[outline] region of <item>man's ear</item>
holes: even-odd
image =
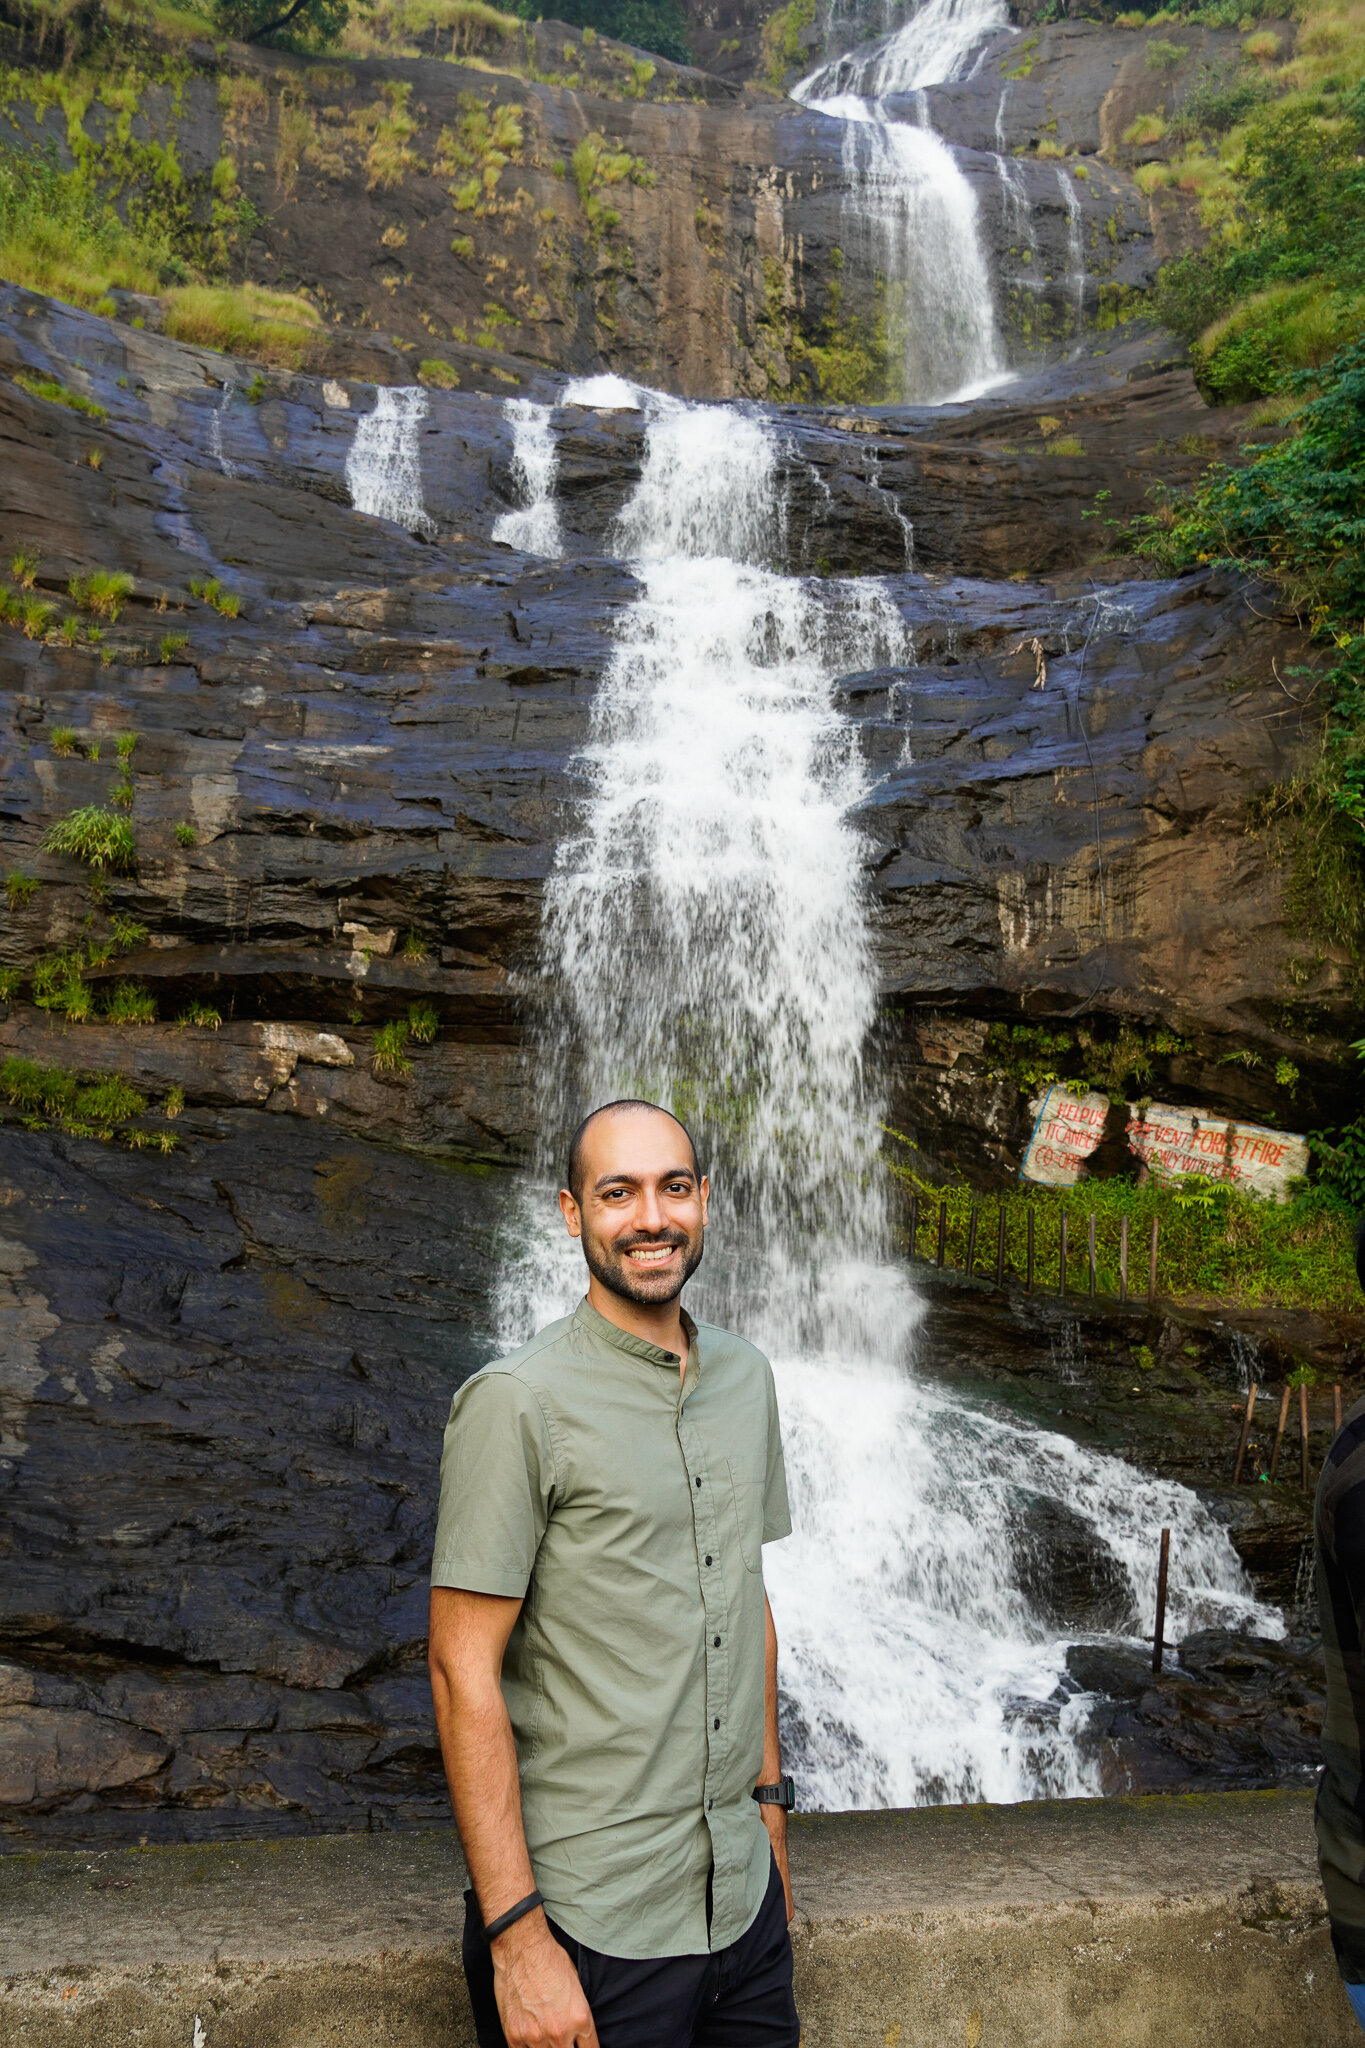
[[[582,1223],[579,1207],[572,1193],[567,1189],[560,1189],[558,1197],[559,1204],[569,1235],[576,1239],[581,1237]]]
[[[701,1219],[704,1228],[707,1221],[707,1209],[709,1198],[709,1177],[703,1176],[700,1182],[699,1193],[700,1193],[702,1214]]]

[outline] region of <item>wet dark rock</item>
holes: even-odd
[[[1059,1501],[1037,1498],[1028,1501],[1016,1524],[1015,1575],[1017,1584],[1044,1625],[1062,1633],[1120,1628],[1133,1621],[1128,1583],[1117,1558],[1083,1519]]]
[[[1319,1766],[1325,1683],[1320,1643],[1304,1640],[1279,1641],[1206,1630],[1178,1645],[1178,1666],[1169,1651],[1161,1674],[1151,1672],[1150,1659],[1121,1647],[1078,1645],[1067,1651],[1067,1669],[1082,1690],[1099,1694],[1084,1741],[1098,1766],[1105,1793],[1205,1788],[1212,1782],[1228,1789],[1254,1789],[1315,1779]]]

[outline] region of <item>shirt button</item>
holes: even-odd
[[[707,1554],[704,1560],[705,1565],[709,1568],[712,1564],[712,1559],[711,1555]]]
[[[712,1810],[714,1805],[714,1800],[708,1797],[707,1806],[708,1811]]]
[[[713,1646],[717,1648],[721,1647],[721,1637],[717,1634],[713,1640]]]
[[[700,1476],[697,1476],[695,1482],[696,1486],[700,1488],[702,1484],[702,1480]]]
[[[716,1717],[713,1722],[713,1726],[714,1730],[718,1731],[721,1725],[720,1718]]]

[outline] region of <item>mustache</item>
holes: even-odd
[[[670,1245],[677,1248],[684,1248],[691,1242],[687,1233],[674,1228],[656,1233],[636,1232],[617,1240],[615,1246],[616,1251],[623,1253],[638,1246],[653,1246]]]

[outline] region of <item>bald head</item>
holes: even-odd
[[[568,1155],[567,1186],[575,1201],[582,1203],[585,1174],[585,1148],[589,1134],[605,1120],[646,1116],[663,1120],[681,1134],[690,1155],[694,1177],[700,1177],[695,1145],[688,1130],[675,1115],[660,1106],[641,1099],[627,1098],[614,1101],[599,1107],[582,1120],[572,1135]]]

